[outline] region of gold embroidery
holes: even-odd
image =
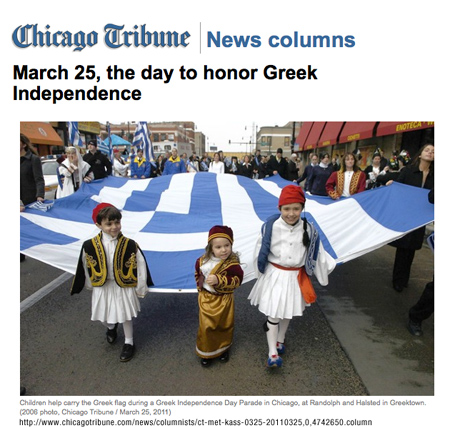
[[[103,246],[101,242],[101,234],[93,238],[92,241],[96,256],[96,258],[90,255],[86,254],[86,260],[88,268],[88,272],[90,272],[90,280],[93,287],[98,286],[102,286],[106,280],[107,274],[107,268],[106,263],[105,252]]]
[[[135,252],[131,253],[128,259],[129,260],[125,260],[126,255],[126,251],[128,247],[130,240],[122,235],[119,238],[114,256],[114,273],[116,281],[120,287],[135,287],[137,284],[137,257]],[[127,271],[125,273],[125,267]]]

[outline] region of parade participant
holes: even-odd
[[[301,176],[298,179],[296,183],[300,185],[301,182],[305,180],[304,188],[305,192],[310,190],[310,179],[312,171],[312,169],[318,165],[318,162],[319,158],[317,154],[313,153],[311,156],[311,160],[310,164],[306,166]]]
[[[194,154],[190,156],[188,161],[187,162],[187,172],[190,173],[196,173],[200,171],[199,161],[198,160],[196,154]]]
[[[107,327],[106,336],[107,342],[111,344],[115,342],[119,322],[123,325],[125,341],[120,357],[121,363],[131,360],[135,351],[133,336],[133,317],[137,317],[140,307],[139,298],[144,298],[148,291],[148,286],[153,285],[152,281],[144,255],[136,242],[123,236],[121,232],[121,220],[122,216],[119,210],[111,204],[102,203],[93,208],[92,219],[101,232],[95,237],[84,242],[80,254],[76,272],[71,289],[71,295],[81,292],[84,286],[92,292],[92,321],[100,321]]]
[[[392,279],[394,291],[400,292],[408,286],[411,268],[415,255],[415,251],[421,249],[425,233],[425,226],[411,232],[390,244],[396,248],[396,252]],[[431,190],[434,186],[434,146],[431,144],[427,144],[422,147],[414,158],[410,165],[402,169],[396,181],[400,183],[406,184]],[[393,181],[390,181],[385,184],[390,185]]]
[[[278,204],[281,215],[277,214],[269,218],[263,226],[261,235],[256,245],[255,269],[259,275],[249,297],[251,305],[259,306],[259,311],[267,316],[267,320],[264,324],[269,349],[267,367],[282,367],[282,360],[280,355],[285,352],[285,334],[291,319],[295,316],[302,316],[305,308],[317,299],[310,278],[313,273],[321,285],[328,285],[328,276],[335,267],[335,261],[329,254],[325,252],[318,234],[313,225],[307,222],[305,218],[301,222],[301,213],[305,204],[305,196],[302,188],[296,185],[288,185],[282,189]]]
[[[288,173],[287,179],[290,181],[296,181],[299,177],[298,172],[299,174],[299,168],[297,162],[297,155],[294,153],[292,153],[290,159],[288,163]]]
[[[217,225],[210,229],[208,237],[208,243],[204,255],[197,259],[195,266],[195,276],[198,292],[199,316],[199,325],[196,346],[196,353],[201,359],[201,363],[203,367],[209,366],[213,358],[219,357],[220,362],[227,362],[229,358],[229,349],[232,343],[234,327],[234,291],[242,282],[243,274],[238,255],[232,250],[233,240],[233,232],[231,228]]]
[[[37,152],[31,144],[30,141],[24,134],[20,134],[20,199],[25,206],[36,201],[44,201],[45,191],[45,183],[42,170],[42,165]]]
[[[202,172],[207,172],[209,168],[209,166],[208,157],[205,155],[204,154],[199,165],[201,173]]]
[[[270,157],[267,165],[267,169],[269,176],[278,175],[286,180],[287,178],[288,163],[283,156],[283,148],[278,148],[275,156]]]
[[[120,151],[116,148],[114,148],[113,151],[114,156],[113,163],[113,175],[117,177],[127,177],[128,173],[128,169],[129,165],[125,163],[125,162],[122,157]]]
[[[353,153],[347,153],[344,158],[344,162],[342,162],[341,170],[337,172],[333,172],[326,183],[326,189],[329,196],[333,199],[338,199],[342,196],[347,197],[365,190],[366,181],[365,183],[366,176],[357,165],[357,156]]]
[[[224,162],[220,160],[220,155],[218,152],[214,154],[214,160],[210,163],[208,172],[219,174],[225,173],[225,166]]]
[[[186,168],[185,164],[180,158],[178,155],[178,150],[175,148],[172,149],[172,154],[167,160],[164,164],[164,169],[162,175],[171,175],[180,173],[184,173],[186,172]]]
[[[410,308],[407,326],[409,332],[415,336],[420,336],[423,334],[422,327],[422,322],[429,318],[434,312],[434,276],[432,281],[427,283],[418,302]],[[434,231],[427,239],[429,245],[434,253]],[[429,191],[428,199],[430,203],[434,204],[434,188]]]
[[[150,162],[147,161],[143,155],[143,149],[138,149],[136,155],[130,165],[131,167],[130,172],[132,178],[136,178],[141,179],[150,178],[152,168]]]
[[[24,134],[20,134],[20,210],[23,211],[26,205],[36,201],[44,202],[45,193],[45,181],[43,176],[42,165],[41,161],[36,150],[32,145],[29,139]],[[20,258],[21,262],[25,261],[25,255],[21,253]]]
[[[250,156],[246,155],[245,154],[243,163],[238,166],[238,174],[244,176],[245,176],[251,179],[253,178],[253,167],[250,161]]]
[[[112,174],[112,166],[111,162],[106,155],[97,150],[97,140],[91,140],[88,144],[88,152],[83,156],[83,160],[89,164],[94,175],[94,179],[99,179],[104,178]]]
[[[375,152],[372,158],[372,164],[366,167],[364,171],[367,177],[366,184],[366,189],[370,189],[374,188],[378,186],[377,177],[384,175],[388,172],[389,168],[388,165],[381,169],[381,153]]]
[[[90,169],[90,165],[82,159],[80,152],[76,147],[71,146],[66,149],[67,158],[62,162],[58,168],[58,173],[61,178],[61,185],[58,185],[56,196],[57,199],[68,196],[77,191],[83,182],[89,183],[94,179],[94,175]]]
[[[329,164],[330,158],[327,153],[322,153],[320,156],[320,163],[314,168],[312,168],[309,183],[309,190],[312,195],[328,196],[326,188],[326,183],[328,179],[331,175],[333,171],[333,167]]]
[[[253,178],[258,179],[258,178],[262,178],[264,177],[259,177],[259,169],[261,162],[262,159],[261,152],[258,148],[255,152],[254,158],[252,159],[253,171]]]

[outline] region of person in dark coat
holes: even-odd
[[[425,233],[425,226],[412,232],[389,244],[397,248],[394,265],[392,283],[393,281],[393,287],[398,293],[408,286],[411,268],[415,253],[415,251],[421,249]],[[419,151],[410,165],[402,169],[396,181],[401,183],[423,188],[430,189],[434,188],[434,146],[431,144],[425,144]],[[387,185],[392,183],[388,181]]]
[[[302,175],[298,178],[297,182],[300,186],[300,183],[306,179],[304,187],[305,192],[310,190],[310,188],[309,184],[312,171],[312,169],[318,165],[318,159],[319,159],[318,155],[314,153],[311,157],[311,163],[305,167],[305,169]]]
[[[260,179],[264,178],[268,176],[267,166],[268,162],[268,160],[267,156],[263,156],[261,159],[261,161],[258,168],[258,178]]]
[[[20,199],[25,206],[36,201],[44,201],[45,191],[45,183],[43,175],[41,161],[36,151],[31,144],[30,141],[24,134],[20,134]]]
[[[32,145],[29,139],[24,134],[20,134],[20,211],[24,210],[26,205],[36,201],[44,201],[45,193],[45,183],[42,170],[42,164],[37,152]],[[20,258],[21,262],[25,260],[25,255],[21,253]]]
[[[288,175],[287,179],[290,181],[296,181],[299,177],[299,169],[297,163],[297,154],[293,153],[288,163]]]
[[[238,166],[238,175],[246,176],[247,177],[251,179],[252,179],[253,175],[253,166],[250,161],[250,158],[247,154],[244,158],[244,159],[243,163]]]
[[[265,178],[263,177],[259,177],[259,169],[261,162],[262,158],[260,150],[259,149],[255,151],[255,154],[251,162],[253,166],[253,171],[255,178]]]
[[[311,194],[315,195],[324,196],[328,196],[328,193],[326,189],[326,184],[328,179],[333,172],[333,167],[330,163],[330,159],[328,153],[324,153],[320,155],[320,163],[316,167],[312,168],[309,184],[309,190]]]
[[[422,327],[422,322],[431,316],[434,312],[434,277],[431,282],[427,283],[420,298],[416,304],[409,309],[409,318],[407,326],[410,333],[415,336],[420,336],[423,334]],[[434,204],[434,188],[429,191],[428,199],[430,203]],[[433,244],[429,246],[434,250],[434,233],[429,238]]]
[[[104,178],[112,174],[112,166],[111,162],[106,155],[100,152],[97,148],[97,143],[95,140],[91,140],[88,144],[88,148],[89,152],[84,155],[83,158],[84,161],[91,165],[90,171],[92,171],[94,175],[94,180]]]
[[[277,175],[278,173],[282,178],[287,179],[287,170],[288,164],[285,158],[283,158],[283,149],[278,147],[277,151],[276,156],[271,156],[268,162],[267,169],[269,176]]]

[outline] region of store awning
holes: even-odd
[[[315,149],[326,123],[327,122],[314,122],[310,132],[309,133],[308,137],[303,147],[303,150],[308,150]]]
[[[303,149],[304,143],[305,143],[310,131],[313,124],[313,122],[303,122],[298,135],[294,144],[294,151],[302,151]]]
[[[346,122],[341,132],[339,139],[339,143],[347,143],[352,141],[365,139],[372,138],[375,125],[378,122]]]
[[[434,127],[434,122],[429,122],[411,121],[409,122],[380,122],[377,129],[376,136],[382,136],[389,135],[411,131],[414,131],[422,129],[430,128]]]
[[[334,145],[337,143],[339,135],[343,127],[344,122],[327,122],[324,128],[321,136],[318,143],[318,147],[325,147]]]
[[[49,123],[43,122],[20,122],[20,133],[26,135],[31,142],[36,145],[40,144],[43,145],[47,145],[64,146],[63,142],[58,134]]]

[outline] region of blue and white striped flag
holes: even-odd
[[[97,137],[97,146],[100,151],[104,154],[112,161],[113,159],[113,150],[111,138],[109,137],[102,141],[100,137],[98,135]]]
[[[149,133],[147,122],[139,122],[137,123],[132,145],[137,148],[141,148],[143,150],[144,156],[147,161],[154,161],[155,159],[154,155],[153,148],[150,138],[150,131]]]
[[[204,253],[209,229],[215,225],[227,225],[233,229],[235,238],[233,249],[241,254],[245,282],[255,278],[254,249],[264,221],[278,211],[278,200],[282,187],[292,183],[277,176],[256,180],[230,174],[178,174],[142,180],[125,180],[112,176],[90,183],[83,183],[81,188],[72,195],[56,200],[51,210],[44,212],[27,208],[21,214],[21,233],[20,252],[68,272],[74,273],[82,243],[100,232],[91,219],[92,210],[100,202],[109,202],[122,211],[122,230],[125,236],[136,240],[146,256],[155,285],[152,291],[186,291],[195,292],[194,267],[196,259]],[[428,190],[397,183],[365,192],[333,202],[331,198],[307,195],[305,207],[307,217],[317,228],[324,248],[337,264],[346,262],[381,247],[413,230],[430,223],[434,218],[434,206],[428,202]]]
[[[68,127],[69,139],[70,145],[75,146],[82,147],[83,145],[78,128],[78,122],[66,122],[68,123]]]

